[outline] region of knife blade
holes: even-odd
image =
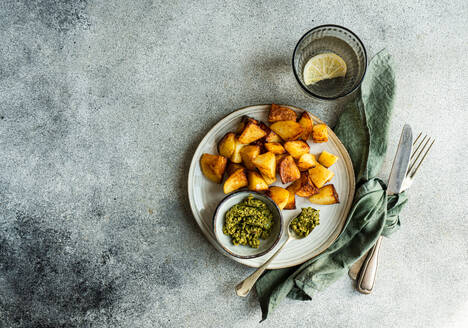
[[[412,148],[413,139],[411,126],[405,123],[401,134],[399,143],[390,174],[388,182],[387,193],[389,195],[398,193],[401,191],[403,182],[405,178],[407,170],[409,165]]]

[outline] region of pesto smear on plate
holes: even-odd
[[[264,239],[268,238],[274,223],[273,218],[273,214],[266,204],[264,202],[250,195],[238,204],[231,207],[226,213],[223,228],[223,233],[226,235],[231,236],[232,243],[235,245],[245,245],[254,248],[258,248],[260,244],[260,239]]]
[[[291,222],[291,227],[298,237],[302,238],[307,237],[310,233],[319,223],[319,210],[314,209],[310,207],[302,209],[301,213]]]

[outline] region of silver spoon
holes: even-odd
[[[236,292],[238,296],[242,297],[246,297],[258,279],[266,269],[268,266],[281,251],[286,245],[290,241],[296,239],[301,239],[306,237],[301,237],[297,236],[295,232],[291,228],[291,224],[294,218],[289,221],[288,226],[288,238],[283,244],[267,261],[248,277],[241,282],[236,286]]]

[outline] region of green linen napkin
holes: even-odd
[[[286,297],[299,300],[310,300],[315,292],[324,289],[345,274],[352,265],[356,261],[372,247],[381,234],[387,236],[397,230],[400,224],[399,214],[407,199],[405,193],[387,197],[385,190],[387,186],[376,176],[380,169],[387,149],[387,137],[395,90],[395,83],[392,59],[386,51],[382,50],[371,61],[361,87],[361,93],[354,101],[347,105],[336,126],[335,132],[348,150],[355,168],[357,187],[352,207],[342,232],[333,244],[324,252],[315,258],[295,267],[268,271],[257,281],[256,288],[262,310],[262,321],[266,319],[269,313]]]

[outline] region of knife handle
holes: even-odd
[[[357,290],[364,294],[370,294],[372,291],[374,286],[378,264],[378,259],[382,238],[382,236],[380,236],[375,244],[368,253],[367,257],[362,267],[359,278],[357,282]]]

